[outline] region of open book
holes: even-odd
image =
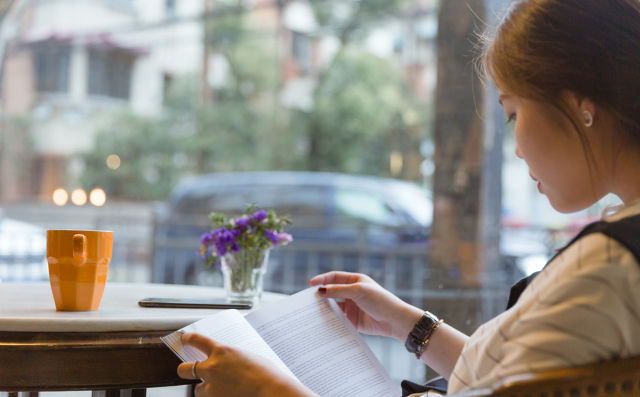
[[[264,306],[243,316],[238,310],[226,310],[212,315],[161,338],[184,362],[207,359],[205,354],[190,346],[184,346],[181,342],[181,334],[189,332],[199,333],[217,341],[265,357],[284,372],[294,377],[322,397],[334,396],[343,397],[400,396],[400,389],[392,381],[361,336],[340,310],[334,301],[316,295],[317,288],[309,288],[291,296]]]

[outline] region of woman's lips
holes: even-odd
[[[542,193],[542,187],[541,182],[536,179],[531,173],[530,176],[531,177],[533,181],[537,183],[537,187],[540,193]]]

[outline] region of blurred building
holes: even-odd
[[[225,62],[204,44],[204,21],[213,17],[223,2],[211,0],[86,0],[15,0],[13,7],[1,23],[0,44],[3,49],[1,88],[2,112],[0,140],[0,202],[22,201],[25,197],[49,200],[56,187],[75,188],[83,167],[79,154],[100,143],[95,141],[95,132],[109,114],[106,110],[127,109],[141,115],[159,115],[162,110],[164,94],[175,77],[190,73],[199,73],[207,84],[214,88]],[[320,31],[311,5],[305,0],[253,0],[245,2],[244,11],[257,27],[273,34],[278,47],[282,80],[281,105],[308,110],[313,106],[312,93],[317,76],[336,53],[337,39],[327,32]],[[368,49],[379,56],[395,59],[405,69],[416,92],[423,98],[430,97],[435,81],[433,38],[436,32],[435,0],[421,0],[401,15],[384,19],[367,40]],[[416,159],[414,167],[418,167],[422,159]]]
[[[55,188],[65,186],[80,174],[82,165],[74,158],[77,154],[92,148],[95,129],[102,121],[104,110],[128,108],[139,114],[156,114],[161,110],[164,84],[168,76],[191,71],[199,67],[202,52],[201,37],[201,23],[192,17],[202,13],[202,2],[188,1],[127,0],[111,1],[78,1],[62,0],[40,1],[18,0],[3,22],[4,60],[2,78],[3,140],[1,155],[3,184],[0,190],[0,200],[11,201],[20,198],[38,196],[48,199]],[[187,19],[184,23],[176,24],[169,22],[178,17]]]

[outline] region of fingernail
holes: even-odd
[[[321,295],[325,295],[327,291],[326,287],[320,287],[319,286],[318,291]]]

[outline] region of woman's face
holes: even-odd
[[[529,173],[541,193],[547,196],[552,206],[560,212],[574,212],[588,207],[601,197],[595,197],[597,189],[593,185],[583,144],[571,121],[558,109],[549,104],[527,99],[506,93],[501,93],[500,100],[508,119],[514,126],[516,146],[516,155],[524,160],[529,168]]]

